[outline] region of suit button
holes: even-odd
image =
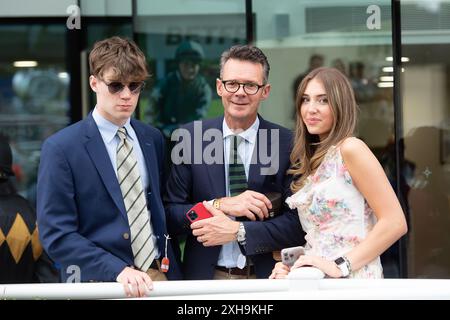
[[[123,236],[124,239],[127,240],[129,239],[129,233],[124,233]]]
[[[150,196],[151,196],[152,192],[148,192],[147,195]]]

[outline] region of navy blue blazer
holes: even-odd
[[[221,250],[221,246],[205,247],[193,236],[187,220],[185,214],[195,203],[203,201],[226,196],[225,183],[225,169],[224,164],[193,163],[191,164],[182,163],[173,165],[166,187],[165,200],[169,231],[173,234],[187,234],[184,256],[183,267],[185,279],[193,280],[200,279],[213,279],[216,264]],[[256,161],[250,165],[248,181],[248,189],[262,193],[273,192],[281,192],[284,200],[289,193],[289,186],[291,179],[286,173],[290,165],[289,158],[292,146],[292,133],[288,129],[269,122],[259,116],[260,122],[255,150],[253,156]],[[272,256],[272,252],[287,247],[300,245],[304,243],[304,239],[297,212],[291,210],[284,204],[283,213],[275,218],[263,221],[244,221],[246,232],[246,246],[240,248],[244,255],[250,256],[255,266],[255,272],[258,278],[267,278],[273,269],[275,262]],[[279,157],[279,169],[271,175],[262,175],[260,169],[268,166],[258,157],[259,151],[262,146],[262,132],[278,129],[279,135],[279,147],[269,156],[273,159],[276,152]],[[202,121],[202,133],[209,129],[218,129],[222,132],[223,117]],[[190,155],[194,156],[200,150],[194,150],[194,122],[183,126],[192,136]],[[212,142],[205,140],[202,144],[202,151]],[[270,133],[267,142],[267,147],[270,151]],[[222,136],[220,141],[223,147]]]
[[[49,255],[61,268],[62,281],[66,281],[73,271],[72,265],[79,266],[81,281],[116,281],[117,276],[125,267],[134,265],[130,239],[130,230],[121,191],[103,140],[93,117],[90,113],[87,118],[60,131],[47,139],[42,148],[37,187],[37,215],[40,236],[43,246]],[[161,256],[165,253],[165,245],[166,223],[161,191],[161,182],[163,181],[164,141],[160,131],[131,118],[131,124],[137,135],[146,163],[149,179],[149,184],[146,196],[152,224]],[[167,275],[169,279],[180,279],[182,274],[169,241],[168,252],[170,267]]]

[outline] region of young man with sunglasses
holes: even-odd
[[[265,55],[260,49],[253,46],[244,45],[233,47],[223,53],[221,59],[220,79],[216,81],[217,94],[221,97],[225,116],[202,121],[200,126],[196,123],[190,123],[182,128],[195,139],[213,131],[218,131],[220,161],[211,164],[206,161],[186,163],[186,161],[174,163],[166,188],[165,197],[169,228],[175,233],[187,235],[184,256],[184,275],[186,279],[196,280],[203,279],[227,279],[268,278],[275,262],[271,252],[284,248],[303,244],[304,240],[298,231],[301,229],[297,214],[285,207],[281,214],[268,220],[273,205],[268,198],[269,193],[279,193],[284,200],[289,187],[289,177],[285,174],[290,164],[289,159],[292,137],[292,133],[287,129],[267,121],[257,114],[262,101],[268,98],[271,87],[268,82],[269,64]],[[214,207],[205,202],[205,204],[214,217],[195,222],[189,226],[186,222],[186,213],[194,204],[205,200],[210,201]],[[211,139],[199,142],[203,149],[198,151],[198,141],[194,141],[186,154],[206,154],[210,148]],[[267,155],[270,161],[266,161],[261,155]],[[265,170],[269,166],[276,170]],[[202,131],[200,136],[198,128]]]
[[[40,236],[45,249],[53,260],[60,266],[63,281],[117,281],[123,284],[128,296],[145,296],[152,288],[152,280],[179,279],[180,275],[171,242],[166,239],[167,231],[160,189],[163,178],[164,139],[159,131],[132,118],[140,93],[148,74],[144,55],[134,42],[116,36],[96,43],[89,56],[91,75],[89,79],[91,89],[96,93],[97,103],[93,111],[83,120],[60,131],[46,140],[43,145],[39,170],[37,207]],[[170,262],[167,274],[162,272],[160,260],[166,256]]]

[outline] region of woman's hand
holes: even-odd
[[[282,279],[286,278],[286,277],[290,271],[290,268],[282,263],[283,262],[277,262],[270,276],[269,275],[269,279]]]
[[[310,266],[318,268],[330,277],[335,278],[339,278],[343,275],[340,270],[334,262],[335,261],[330,261],[318,256],[301,255],[297,261],[294,264],[291,269],[296,269],[301,267]]]

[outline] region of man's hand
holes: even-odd
[[[229,215],[237,217],[241,216],[245,216],[252,221],[256,221],[256,215],[260,221],[269,216],[269,211],[272,207],[270,200],[264,195],[254,191],[248,190],[236,196],[232,197],[225,197],[220,199],[220,210]]]
[[[125,292],[128,297],[140,297],[147,296],[153,288],[152,280],[146,273],[129,267],[125,267],[122,271],[117,277],[116,281],[123,284]],[[129,289],[131,284],[131,290]]]
[[[213,217],[195,222],[191,224],[192,234],[198,238],[196,239],[205,246],[213,246],[222,245],[236,240],[236,235],[239,229],[239,222],[234,221],[229,218],[222,212],[213,207],[206,202],[203,203],[207,210],[213,214]]]

